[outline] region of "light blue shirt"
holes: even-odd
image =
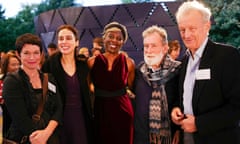
[[[191,54],[189,50],[187,51],[189,55],[189,58],[187,66],[183,90],[184,88],[183,94],[183,98],[184,114],[192,114],[193,116],[192,99],[193,94],[193,90],[195,83],[196,75],[196,71],[197,71],[199,67],[200,61],[201,58],[206,45],[208,40],[208,38],[206,38],[202,45],[198,49],[193,56]]]

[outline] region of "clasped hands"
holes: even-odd
[[[195,117],[193,115],[187,114],[183,114],[180,108],[179,107],[175,107],[175,109],[174,107],[171,113],[171,116],[172,120],[176,125],[180,125],[181,127],[184,131],[185,132],[192,133],[197,131],[197,128],[195,122]]]

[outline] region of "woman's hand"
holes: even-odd
[[[44,129],[45,130],[37,130],[32,133],[29,138],[31,143],[32,144],[47,144],[47,141],[50,136],[49,132],[48,131]]]
[[[47,144],[47,142],[50,136],[51,136],[58,124],[58,122],[54,120],[50,120],[46,128],[42,130],[37,130],[32,133],[29,137],[31,144]]]

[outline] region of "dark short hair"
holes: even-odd
[[[97,43],[99,46],[103,46],[103,39],[100,37],[96,37],[93,39],[93,43]]]
[[[174,50],[180,49],[181,48],[180,44],[178,40],[173,40],[168,43],[169,47],[168,53],[170,53]]]
[[[41,54],[42,52],[42,43],[40,38],[36,35],[30,33],[27,33],[23,34],[18,37],[17,38],[15,43],[15,47],[19,55],[21,53],[22,49],[25,44],[30,44],[39,46]]]
[[[79,40],[78,35],[78,31],[74,26],[70,25],[60,25],[62,26],[58,27],[57,32],[57,36],[61,30],[66,29],[70,30],[74,35],[75,39],[78,40]]]
[[[57,45],[54,43],[52,42],[48,44],[48,48],[50,48],[57,49]]]

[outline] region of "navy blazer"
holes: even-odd
[[[239,121],[240,117],[240,56],[237,50],[233,47],[221,44],[215,43],[208,39],[208,42],[203,53],[202,57],[200,61],[199,70],[208,69],[210,70],[210,79],[195,80],[195,84],[193,92],[192,104],[194,113],[197,130],[194,134],[194,138],[195,144],[240,144],[239,136],[240,137]],[[188,57],[185,57],[182,62],[182,68],[180,74],[180,79],[179,83],[180,95],[183,96],[183,85],[187,67]],[[183,98],[182,97],[180,104],[183,109]]]

